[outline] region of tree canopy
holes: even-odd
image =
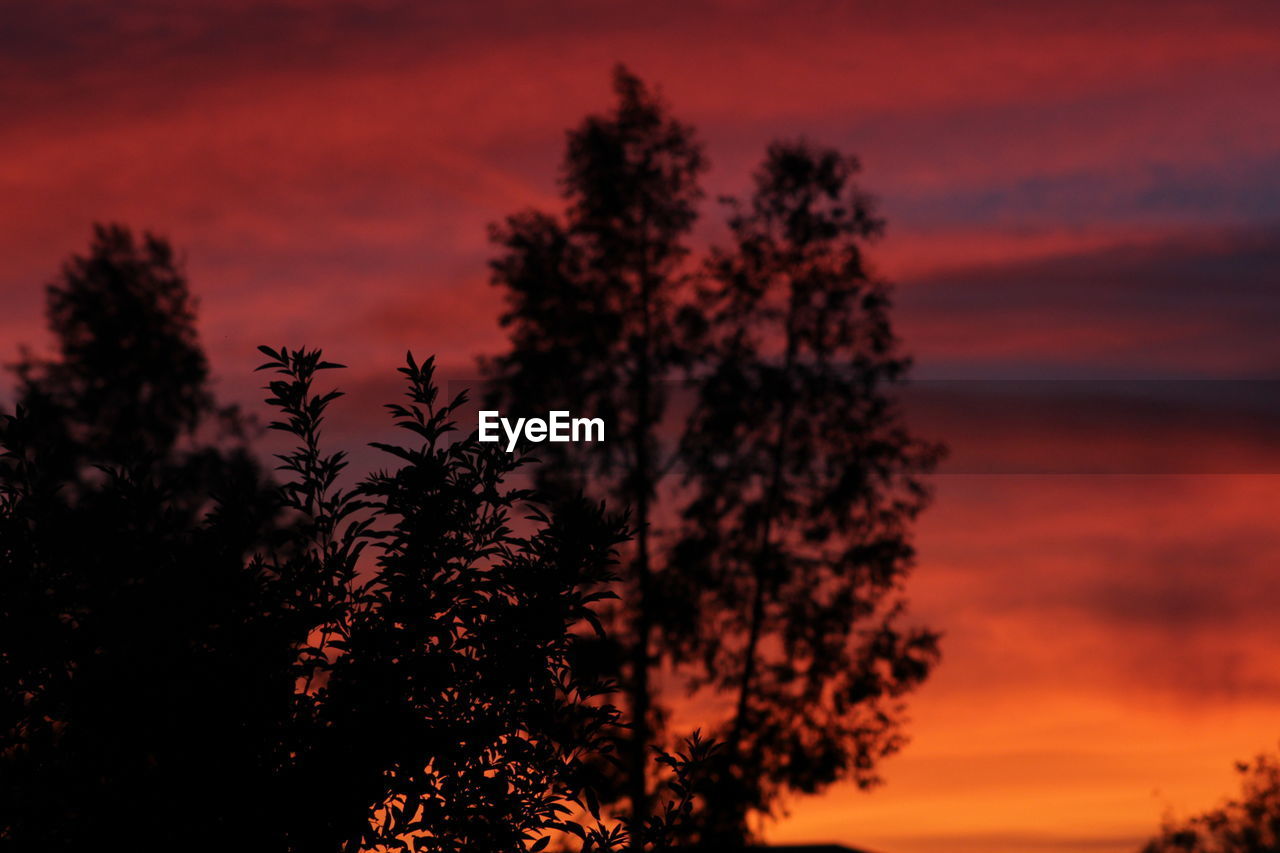
[[[222,416],[207,388],[208,368],[194,331],[193,300],[165,242],[114,227],[97,230],[89,257],[74,259],[50,293],[50,314],[63,358],[22,364],[18,408],[0,419],[0,838],[7,846],[61,849],[123,841],[136,850],[486,850],[518,853],[576,835],[584,849],[666,848],[690,810],[692,770],[709,746],[694,740],[689,754],[660,756],[674,787],[666,810],[640,825],[626,825],[600,813],[593,772],[615,747],[618,711],[600,696],[603,685],[574,666],[581,645],[604,630],[595,611],[608,592],[626,519],[585,498],[544,509],[533,492],[506,483],[525,460],[455,431],[454,414],[466,399],[441,400],[431,360],[405,359],[406,400],[387,406],[405,441],[376,444],[390,464],[347,484],[347,454],[325,448],[323,422],[340,392],[316,387],[317,378],[338,367],[315,350],[264,347],[273,428],[292,438],[293,448],[278,455],[279,484],[264,483],[242,445],[198,442],[203,419]],[[240,492],[212,488],[246,471],[254,475]],[[159,352],[181,354],[180,369],[158,357]]]
[[[601,652],[625,692],[632,735],[620,790],[641,819],[651,797],[644,750],[664,743],[663,723],[670,696],[656,686],[659,669],[675,690],[712,691],[735,709],[713,732],[724,741],[718,794],[705,801],[705,830],[727,843],[743,843],[750,813],[768,813],[788,791],[814,791],[839,778],[874,783],[876,762],[902,745],[903,697],[925,678],[938,656],[935,633],[905,624],[902,583],[912,563],[911,524],[928,500],[924,479],[942,451],[910,433],[893,393],[910,367],[890,323],[890,288],[870,270],[864,251],[884,225],[855,179],[860,165],[848,155],[801,142],[771,146],[748,199],[728,201],[728,244],[701,254],[690,249],[707,159],[692,128],[672,117],[664,101],[625,68],[614,76],[615,106],[569,132],[561,175],[563,210],[519,212],[494,229],[493,282],[505,292],[509,350],[484,362],[494,403],[516,415],[552,407],[604,417],[612,432],[605,448],[539,447],[542,483],[606,496],[632,512],[637,536],[621,568],[623,605],[615,614],[616,649]]]

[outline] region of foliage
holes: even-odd
[[[263,557],[243,560],[248,532],[234,539],[235,513],[214,510],[195,524],[167,509],[164,493],[140,471],[115,471],[72,503],[45,480],[41,456],[29,439],[38,433],[25,411],[5,419],[1,506],[6,744],[2,762],[5,805],[0,835],[5,841],[71,845],[148,830],[138,847],[215,849],[252,840],[260,849],[524,850],[527,843],[567,829],[565,819],[591,779],[587,762],[611,751],[617,710],[596,700],[601,687],[577,678],[570,663],[582,633],[602,630],[592,607],[604,597],[615,547],[624,537],[622,521],[583,499],[551,516],[533,505],[519,534],[510,514],[533,497],[502,482],[522,462],[471,437],[451,441],[452,415],[464,398],[440,403],[431,365],[408,360],[409,402],[389,407],[411,443],[377,445],[400,463],[347,492],[336,487],[346,458],[323,452],[320,438],[327,407],[339,394],[313,391],[316,373],[334,367],[316,351],[268,350],[271,401],[283,415],[272,426],[297,438],[297,448],[281,455],[282,502],[296,517],[289,544]],[[370,571],[362,571],[361,555],[371,544],[378,554]]]
[[[587,826],[565,820],[565,830],[582,839],[581,853],[611,853],[624,850],[657,851],[710,851],[718,849],[701,841],[696,816],[696,799],[706,793],[708,786],[708,770],[713,766],[720,745],[705,739],[696,729],[683,743],[684,749],[673,754],[659,749],[653,751],[658,769],[666,772],[659,787],[667,792],[659,810],[647,816],[643,823],[637,824],[628,820],[610,821],[601,818],[598,802],[591,791],[586,791],[586,800],[594,823]]]
[[[692,762],[708,748],[696,741],[689,755],[659,758],[674,774],[671,806],[635,832],[598,811],[597,769],[612,758],[619,712],[602,698],[609,685],[582,675],[581,650],[604,630],[595,609],[606,599],[626,521],[585,498],[561,502],[553,514],[506,480],[525,460],[456,433],[453,417],[465,398],[440,401],[432,362],[406,361],[407,401],[388,407],[407,442],[375,444],[395,465],[343,488],[348,458],[323,446],[324,419],[340,392],[316,390],[317,376],[336,367],[316,351],[265,348],[274,428],[295,444],[277,457],[284,482],[267,489],[243,446],[201,445],[195,433],[220,411],[213,403],[184,285],[165,243],[151,236],[140,248],[123,229],[100,230],[89,258],[75,259],[49,310],[56,317],[73,301],[75,321],[54,325],[68,339],[61,362],[24,362],[19,407],[0,421],[0,844],[15,849],[67,849],[119,841],[139,850],[348,850],[520,851],[545,848],[555,834],[604,851],[620,837],[665,850],[691,800]],[[141,341],[159,337],[191,357],[175,371]],[[95,337],[115,333],[124,314],[135,324],[116,346]],[[569,818],[595,809],[591,829]]]
[[[1160,835],[1149,842],[1143,849],[1144,853],[1269,853],[1280,848],[1280,758],[1260,753],[1252,762],[1238,763],[1237,769],[1241,776],[1241,792],[1238,798],[1230,800],[1217,808],[1183,822],[1167,821]]]
[[[599,688],[576,677],[570,664],[582,631],[600,631],[592,605],[611,594],[598,589],[609,582],[614,550],[624,537],[622,522],[586,500],[564,505],[554,517],[534,505],[524,523],[528,533],[517,533],[511,514],[532,499],[530,491],[505,487],[504,481],[523,461],[471,436],[452,441],[453,417],[465,396],[443,403],[433,382],[434,363],[407,360],[408,403],[388,406],[398,426],[411,436],[410,443],[374,445],[397,461],[398,468],[373,474],[352,494],[331,490],[346,460],[320,454],[314,436],[333,393],[315,395],[310,384],[315,371],[330,367],[317,352],[264,349],[270,368],[285,377],[271,382],[272,400],[287,416],[272,426],[299,437],[299,448],[283,457],[293,506],[311,521],[313,543],[301,557],[306,573],[348,589],[349,605],[339,618],[329,619],[309,655],[304,696],[311,732],[302,738],[296,777],[306,792],[311,832],[387,849],[519,851],[528,840],[559,826],[567,801],[580,794],[584,758],[609,749],[617,710],[595,701]],[[366,542],[377,549],[376,565],[366,579],[358,581],[354,567]]]
[[[626,618],[615,626],[622,647],[602,655],[603,665],[620,678],[628,695],[632,730],[627,762],[634,821],[644,822],[648,807],[646,775],[656,719],[650,709],[651,640],[657,621],[651,566],[652,507],[662,460],[657,428],[667,407],[667,380],[673,368],[688,364],[690,355],[676,328],[687,250],[684,241],[695,220],[700,191],[696,178],[706,168],[701,148],[687,126],[670,118],[659,100],[634,76],[620,68],[613,79],[619,104],[611,114],[589,117],[570,136],[561,180],[567,205],[564,221],[540,212],[518,213],[492,232],[503,253],[492,264],[493,280],[507,291],[508,309],[502,320],[512,335],[511,352],[486,364],[504,407],[521,412],[586,409],[607,422],[610,436],[588,459],[570,462],[564,445],[540,446],[540,485],[552,495],[587,488],[628,505],[635,522],[636,542],[622,594],[630,604]]]
[[[556,445],[539,446],[544,483],[589,484],[632,510],[638,537],[625,570],[625,611],[615,624],[622,653],[611,661],[627,690],[634,732],[625,791],[639,820],[650,796],[642,746],[660,745],[661,708],[650,670],[676,666],[677,683],[730,696],[734,710],[720,728],[719,793],[708,799],[707,833],[741,844],[749,811],[770,811],[787,790],[814,791],[839,778],[873,783],[876,761],[901,745],[902,696],[922,681],[937,658],[936,636],[927,630],[902,627],[901,584],[912,561],[910,524],[928,501],[923,481],[941,450],[910,435],[892,394],[908,368],[889,323],[889,289],[864,266],[864,247],[883,227],[855,180],[857,162],[836,152],[795,143],[771,147],[750,200],[731,203],[730,246],[695,259],[686,244],[695,220],[705,159],[695,138],[637,78],[621,68],[615,76],[616,108],[607,116],[589,118],[570,135],[564,168],[565,214],[521,213],[495,230],[494,282],[507,293],[509,352],[486,363],[496,403],[516,415],[557,407],[604,418],[611,433],[605,447],[576,457]],[[682,377],[693,392],[687,405],[673,405],[669,391]],[[672,469],[684,472],[678,488],[662,480]]]
[[[668,601],[682,602],[681,623],[698,626],[671,639],[680,655],[701,662],[692,682],[734,696],[735,710],[725,730],[724,778],[711,808],[722,832],[739,835],[749,810],[768,810],[784,790],[812,791],[845,776],[865,786],[876,781],[875,762],[901,745],[899,698],[924,680],[938,654],[935,633],[902,626],[901,582],[913,558],[908,528],[928,499],[922,478],[941,450],[911,437],[888,390],[908,369],[891,329],[887,288],[866,271],[862,248],[883,226],[854,180],[859,164],[835,151],[802,144],[772,145],[749,202],[733,205],[731,249],[715,253],[698,297],[706,373],[697,382],[697,404],[686,426],[681,457],[689,496],[667,574]]]
[[[61,474],[71,481],[90,475],[101,465],[126,466],[144,462],[164,470],[174,481],[191,480],[195,489],[213,487],[209,479],[232,464],[247,470],[252,463],[241,445],[247,427],[234,407],[218,405],[210,388],[209,367],[195,328],[197,304],[170,243],[149,233],[138,239],[123,225],[97,225],[87,254],[73,255],[46,289],[46,314],[56,345],[56,358],[42,358],[26,353],[16,366],[19,402],[50,431],[42,439],[57,449],[56,458],[66,465]]]
[[[64,849],[132,837],[139,848],[190,835],[194,820],[202,826],[197,845],[224,846],[266,822],[278,795],[273,770],[276,738],[292,704],[292,621],[281,618],[280,590],[260,563],[245,558],[278,531],[275,500],[243,443],[234,413],[215,404],[194,326],[194,303],[167,243],[150,235],[139,245],[123,227],[98,227],[89,254],[73,258],[47,292],[49,320],[60,350],[58,360],[25,359],[19,366],[18,409],[0,418],[0,802],[0,837],[10,844]],[[202,429],[224,440],[204,443],[196,436]]]

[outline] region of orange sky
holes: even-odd
[[[868,795],[840,789],[794,804],[792,816],[768,831],[773,840],[838,840],[891,853],[1133,850],[1166,812],[1203,808],[1233,789],[1232,763],[1280,739],[1280,636],[1272,616],[1280,602],[1280,453],[1271,386],[1246,386],[1232,404],[1194,383],[1004,386],[1017,411],[992,406],[991,387],[958,380],[1220,380],[1276,377],[1280,356],[1280,8],[1273,3],[940,2],[643,3],[212,2],[0,3],[0,349],[41,342],[40,287],[66,254],[85,245],[92,220],[116,220],[168,234],[183,250],[202,308],[202,329],[226,396],[254,402],[256,343],[321,345],[350,365],[354,397],[382,394],[404,349],[436,353],[456,376],[470,375],[473,356],[499,347],[498,295],[485,284],[486,224],[524,205],[552,205],[563,129],[608,102],[608,69],[619,59],[660,85],[680,116],[698,126],[712,162],[708,197],[740,189],[769,139],[802,135],[858,152],[890,227],[874,258],[899,285],[898,324],[931,394],[919,406],[920,427],[957,450],[919,529],[920,565],[910,586],[914,614],[945,631],[944,666],[912,702],[912,745],[885,766],[886,786]],[[357,419],[335,425],[346,439],[364,438],[370,425]],[[722,236],[710,214],[698,240]]]

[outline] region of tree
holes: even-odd
[[[454,433],[453,414],[466,398],[439,401],[432,362],[407,361],[408,402],[388,407],[410,441],[377,445],[397,465],[343,489],[346,456],[323,450],[323,420],[339,392],[314,390],[317,374],[336,367],[317,351],[262,348],[273,372],[268,401],[295,447],[277,457],[284,480],[262,501],[254,478],[249,493],[208,489],[242,468],[221,446],[200,447],[191,435],[213,408],[184,285],[159,239],[140,250],[123,229],[100,230],[90,259],[76,259],[54,294],[52,313],[74,302],[76,322],[58,323],[65,360],[24,366],[24,406],[0,419],[0,841],[13,849],[69,849],[122,841],[139,850],[357,851],[367,848],[515,853],[546,848],[555,834],[580,840],[583,851],[670,850],[691,813],[696,776],[711,745],[693,738],[685,755],[659,755],[673,795],[660,815],[633,826],[600,815],[591,769],[613,751],[619,711],[600,698],[603,686],[575,664],[583,644],[604,630],[595,609],[606,598],[626,521],[583,497],[544,511],[530,491],[504,485],[524,460]],[[150,337],[167,335],[190,369],[147,372]],[[190,454],[203,454],[205,479],[185,479]],[[125,337],[114,345],[92,339],[113,329]],[[112,364],[124,371],[120,387],[103,371]],[[593,825],[567,819],[575,811],[591,813]]]
[[[617,710],[595,701],[599,688],[576,675],[570,662],[584,631],[602,630],[592,607],[607,596],[616,546],[625,538],[623,520],[584,500],[562,504],[555,517],[534,506],[519,535],[511,514],[534,498],[528,490],[507,488],[503,481],[525,462],[472,435],[454,440],[454,415],[466,395],[442,403],[433,380],[434,363],[407,360],[408,403],[388,406],[411,443],[374,445],[396,460],[397,469],[370,474],[353,492],[334,489],[345,457],[319,452],[319,426],[336,392],[316,394],[310,385],[317,371],[338,366],[323,362],[319,352],[264,349],[268,368],[284,377],[270,382],[271,400],[285,416],[273,426],[299,438],[298,449],[282,457],[289,505],[304,518],[308,540],[284,570],[346,591],[329,597],[347,604],[325,621],[302,661],[301,727],[290,774],[302,812],[296,849],[320,849],[338,839],[345,849],[524,852],[526,842],[566,828],[567,803],[582,795],[584,760],[610,748]],[[378,550],[375,568],[362,580],[356,566],[366,543]]]
[[[909,528],[929,496],[921,477],[932,469],[940,449],[911,437],[889,392],[910,366],[892,333],[887,286],[868,275],[863,245],[883,228],[868,199],[854,183],[858,162],[835,151],[798,144],[775,144],[769,151],[749,203],[733,203],[731,249],[714,254],[698,300],[705,341],[697,401],[683,439],[684,480],[689,488],[680,537],[671,554],[666,601],[688,603],[681,622],[697,628],[680,636],[679,654],[702,662],[694,684],[732,696],[734,711],[721,734],[725,743],[719,789],[707,805],[709,830],[730,843],[743,843],[750,811],[767,812],[785,790],[812,791],[847,776],[863,786],[876,782],[875,763],[901,745],[899,698],[923,681],[937,657],[937,637],[932,631],[902,626],[901,583],[914,557]]]
[[[6,740],[0,759],[0,838],[16,844],[77,845],[131,837],[137,849],[357,850],[380,844],[381,849],[524,852],[527,842],[555,831],[589,834],[563,817],[584,792],[584,760],[610,750],[617,713],[569,665],[582,631],[601,629],[591,607],[603,597],[623,522],[583,499],[552,517],[535,508],[518,536],[509,514],[533,496],[502,482],[522,461],[470,437],[451,442],[452,414],[464,398],[440,405],[429,362],[407,361],[410,403],[390,407],[417,444],[377,445],[402,463],[392,472],[376,472],[351,491],[336,488],[346,458],[321,451],[321,425],[336,392],[313,393],[314,375],[331,367],[319,352],[279,350],[265,366],[284,375],[269,386],[282,418],[272,425],[296,437],[298,448],[282,455],[282,503],[296,516],[289,542],[270,554],[243,559],[250,529],[219,507],[193,525],[154,481],[125,468],[82,488],[69,503],[38,448],[39,426],[24,412],[6,418],[0,436],[0,586],[4,592],[0,655]],[[360,573],[361,554],[370,543],[380,552],[371,575]]]
[[[95,225],[88,253],[73,255],[46,289],[46,317],[57,348],[55,358],[40,358],[26,352],[14,368],[18,378],[17,401],[33,421],[43,423],[46,466],[59,460],[70,489],[97,478],[102,466],[145,467],[168,484],[173,504],[194,517],[204,510],[208,493],[238,490],[236,500],[253,506],[264,521],[272,516],[264,504],[272,494],[247,443],[254,433],[235,407],[219,403],[212,392],[209,366],[196,329],[197,303],[175,253],[167,240],[149,233],[137,238],[124,225]]]
[[[88,255],[74,257],[47,291],[49,318],[60,356],[52,361],[27,357],[19,367],[18,410],[0,420],[0,795],[0,838],[14,844],[68,848],[130,837],[138,848],[155,849],[180,840],[196,849],[225,848],[272,825],[278,738],[293,703],[292,659],[301,621],[281,602],[281,589],[259,563],[245,559],[276,530],[276,501],[242,440],[234,413],[217,406],[208,388],[208,367],[196,334],[194,304],[167,242],[149,235],[139,244],[126,229],[99,226]]]
[[[552,463],[540,469],[542,488],[562,491],[587,487],[624,502],[632,514],[636,538],[622,594],[629,602],[630,625],[618,626],[623,645],[620,672],[629,701],[628,791],[636,824],[645,821],[649,797],[646,776],[655,723],[650,679],[655,660],[652,644],[660,608],[653,589],[653,507],[660,472],[666,465],[657,433],[668,403],[667,382],[673,369],[689,363],[689,352],[678,334],[677,314],[687,278],[683,264],[701,193],[695,179],[706,168],[701,148],[689,127],[670,118],[659,100],[634,76],[619,67],[613,80],[618,106],[610,115],[591,117],[569,135],[561,182],[568,205],[564,222],[544,213],[528,212],[512,216],[491,235],[503,252],[492,264],[494,282],[506,289],[510,306],[502,321],[511,331],[512,349],[486,366],[499,398],[512,411],[586,408],[609,424],[610,437],[585,468],[573,465],[550,444],[538,454]]]
[[[495,230],[494,283],[506,290],[510,351],[486,364],[496,403],[517,414],[562,407],[605,418],[611,437],[604,450],[577,458],[557,445],[539,445],[543,482],[595,486],[634,511],[638,540],[626,567],[625,619],[619,621],[623,676],[633,731],[625,780],[633,814],[642,820],[649,795],[642,748],[660,744],[661,707],[650,673],[656,666],[674,666],[685,689],[710,689],[731,699],[733,712],[715,734],[724,739],[718,783],[702,818],[707,836],[741,844],[748,812],[768,812],[786,791],[813,791],[841,777],[871,784],[876,761],[902,744],[900,698],[924,678],[938,654],[932,632],[902,627],[901,584],[912,559],[909,527],[928,499],[922,480],[940,451],[912,437],[893,401],[893,389],[908,369],[889,322],[889,289],[864,268],[863,247],[883,227],[854,181],[854,159],[797,144],[771,148],[750,202],[732,204],[730,247],[698,260],[685,245],[696,216],[704,158],[691,128],[669,117],[665,105],[623,68],[615,74],[616,108],[570,133],[563,173],[565,214],[521,213]],[[696,398],[686,410],[669,407],[668,388],[683,377]],[[685,472],[679,487],[658,487],[675,465]]]
[[[145,455],[159,458],[174,450],[179,438],[198,429],[204,420],[219,414],[209,387],[209,367],[195,328],[196,304],[169,243],[149,233],[138,240],[122,225],[97,225],[88,254],[72,256],[46,290],[48,324],[57,344],[57,359],[40,359],[27,354],[17,366],[20,399],[28,410],[47,409],[57,412],[67,434],[63,437],[96,462],[121,465]]]
[[[1280,848],[1280,761],[1274,756],[1259,754],[1253,761],[1236,764],[1241,777],[1241,793],[1238,799],[1229,800],[1221,806],[1180,823],[1172,820],[1166,821],[1160,835],[1143,846],[1144,853],[1269,853]]]
[[[73,492],[68,482],[48,475],[66,464],[59,457],[47,462],[39,438],[45,424],[22,414],[6,417],[0,429],[0,727],[0,838],[20,849],[71,849],[113,839],[132,839],[133,849],[225,849],[253,837],[270,850],[273,805],[281,796],[273,774],[278,734],[288,719],[294,688],[291,667],[296,636],[271,579],[244,554],[257,543],[261,521],[236,503],[218,504],[198,522],[191,522],[164,484],[136,469],[109,469],[100,483]]]

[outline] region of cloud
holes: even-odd
[[[473,355],[499,344],[498,295],[486,285],[484,225],[521,206],[556,204],[555,171],[565,128],[608,103],[608,67],[622,59],[653,80],[709,143],[709,193],[740,192],[769,139],[802,135],[859,152],[891,226],[872,258],[900,281],[898,326],[927,379],[909,409],[920,432],[952,442],[953,459],[919,528],[920,566],[908,590],[917,620],[945,631],[944,667],[913,703],[915,745],[887,769],[890,785],[867,800],[840,789],[799,809],[783,834],[915,851],[1123,848],[1157,825],[1156,785],[1202,805],[1230,787],[1230,760],[1267,743],[1274,731],[1280,651],[1269,622],[1280,601],[1277,477],[1244,473],[1275,470],[1274,403],[1252,385],[1092,381],[1276,376],[1280,268],[1275,45],[1280,9],[1274,2],[1148,4],[1093,1],[1041,4],[652,2],[644,9],[597,3],[254,2],[129,0],[5,4],[0,39],[0,193],[0,341],[41,340],[40,286],[101,218],[166,232],[183,251],[202,306],[202,331],[227,395],[257,406],[256,343],[320,346],[350,365],[331,424],[334,442],[353,447],[388,430],[377,406],[400,395],[392,371],[408,347],[468,376]],[[987,380],[1090,379],[1054,385]]]
[[[1148,706],[1210,707],[1233,701],[1276,701],[1280,696],[1280,679],[1275,674],[1280,651],[1269,617],[1280,601],[1274,566],[1280,559],[1280,535],[1275,531],[1271,509],[1280,499],[1280,484],[1274,476],[1022,476],[941,478],[937,504],[919,528],[921,565],[910,587],[917,616],[946,630],[947,689],[976,696],[991,691],[1025,695],[1039,691],[1077,695],[1122,695],[1127,702]]]
[[[898,297],[902,333],[934,371],[949,365],[1006,365],[1005,376],[1108,377],[1116,378],[1274,376],[1280,353],[1273,331],[1280,319],[1280,302],[1275,295],[1275,283],[1280,280],[1280,232],[1268,229],[1236,230],[1180,231],[1143,242],[930,273],[902,285]]]

